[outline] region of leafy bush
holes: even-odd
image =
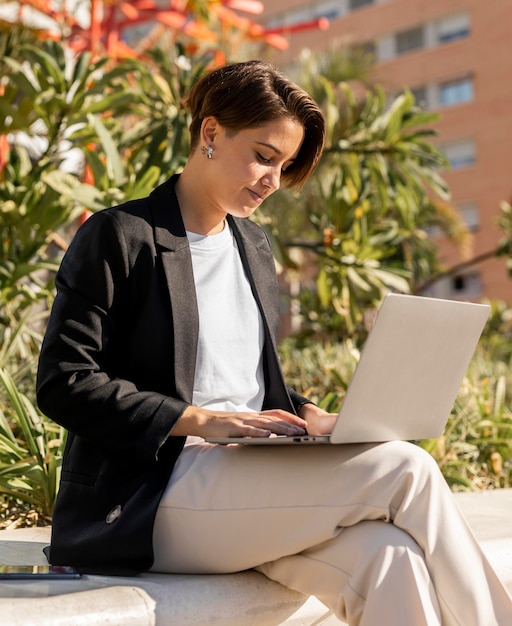
[[[459,391],[444,433],[439,439],[417,442],[435,458],[448,483],[453,490],[469,490],[512,487],[512,398],[508,390],[512,388],[512,338],[504,332],[504,327],[509,327],[511,310],[498,303],[492,303],[493,312],[486,331],[479,344]],[[285,376],[288,382],[327,410],[337,411],[341,403],[350,378],[357,364],[360,353],[357,345],[351,340],[323,343],[289,338],[282,342],[280,348]]]
[[[17,389],[11,376],[5,370],[0,369],[1,398],[5,397],[7,402],[0,402],[0,495],[4,510],[3,517],[11,518],[13,507],[17,513],[31,511],[35,512],[36,523],[46,524],[50,523],[60,478],[61,466],[65,440],[65,431],[40,413],[28,398]]]

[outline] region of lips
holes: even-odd
[[[249,193],[255,202],[260,203],[264,200],[265,196],[262,196],[250,189],[248,189]]]

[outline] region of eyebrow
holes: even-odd
[[[276,147],[272,144],[264,142],[259,141],[255,142],[259,145],[266,147],[274,151],[276,154],[281,155],[282,155],[282,151],[281,151]]]
[[[282,151],[272,144],[265,142],[260,141],[256,141],[256,144],[266,147],[274,151],[277,155],[281,156],[283,155]],[[292,158],[287,161],[288,164],[288,162],[291,164],[295,162],[297,158]]]

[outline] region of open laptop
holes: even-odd
[[[388,294],[381,304],[344,398],[331,435],[314,435],[292,436],[211,438],[206,440],[213,443],[230,444],[236,443],[248,445],[329,444],[380,442],[392,440],[419,440],[439,437],[443,432],[462,381],[490,311],[488,305],[401,294]]]

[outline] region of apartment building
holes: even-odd
[[[282,66],[295,61],[302,47],[320,51],[330,44],[362,46],[373,53],[374,63],[370,76],[392,95],[406,87],[412,90],[418,101],[425,109],[438,112],[440,117],[435,126],[439,134],[436,141],[448,157],[451,167],[443,174],[452,192],[452,199],[474,236],[472,256],[482,255],[496,247],[503,233],[496,226],[500,201],[512,201],[512,0],[334,0],[267,0],[261,22],[270,28],[280,28],[289,42],[288,50],[273,53],[273,59]],[[507,276],[505,261],[494,258],[463,270],[436,285],[430,292],[434,296],[478,300],[484,298],[501,299],[512,305],[512,279]],[[456,250],[438,235],[431,233],[438,243],[442,262],[447,267],[453,267],[462,260]],[[329,30],[296,28],[297,24],[308,23],[321,17],[329,18]]]

